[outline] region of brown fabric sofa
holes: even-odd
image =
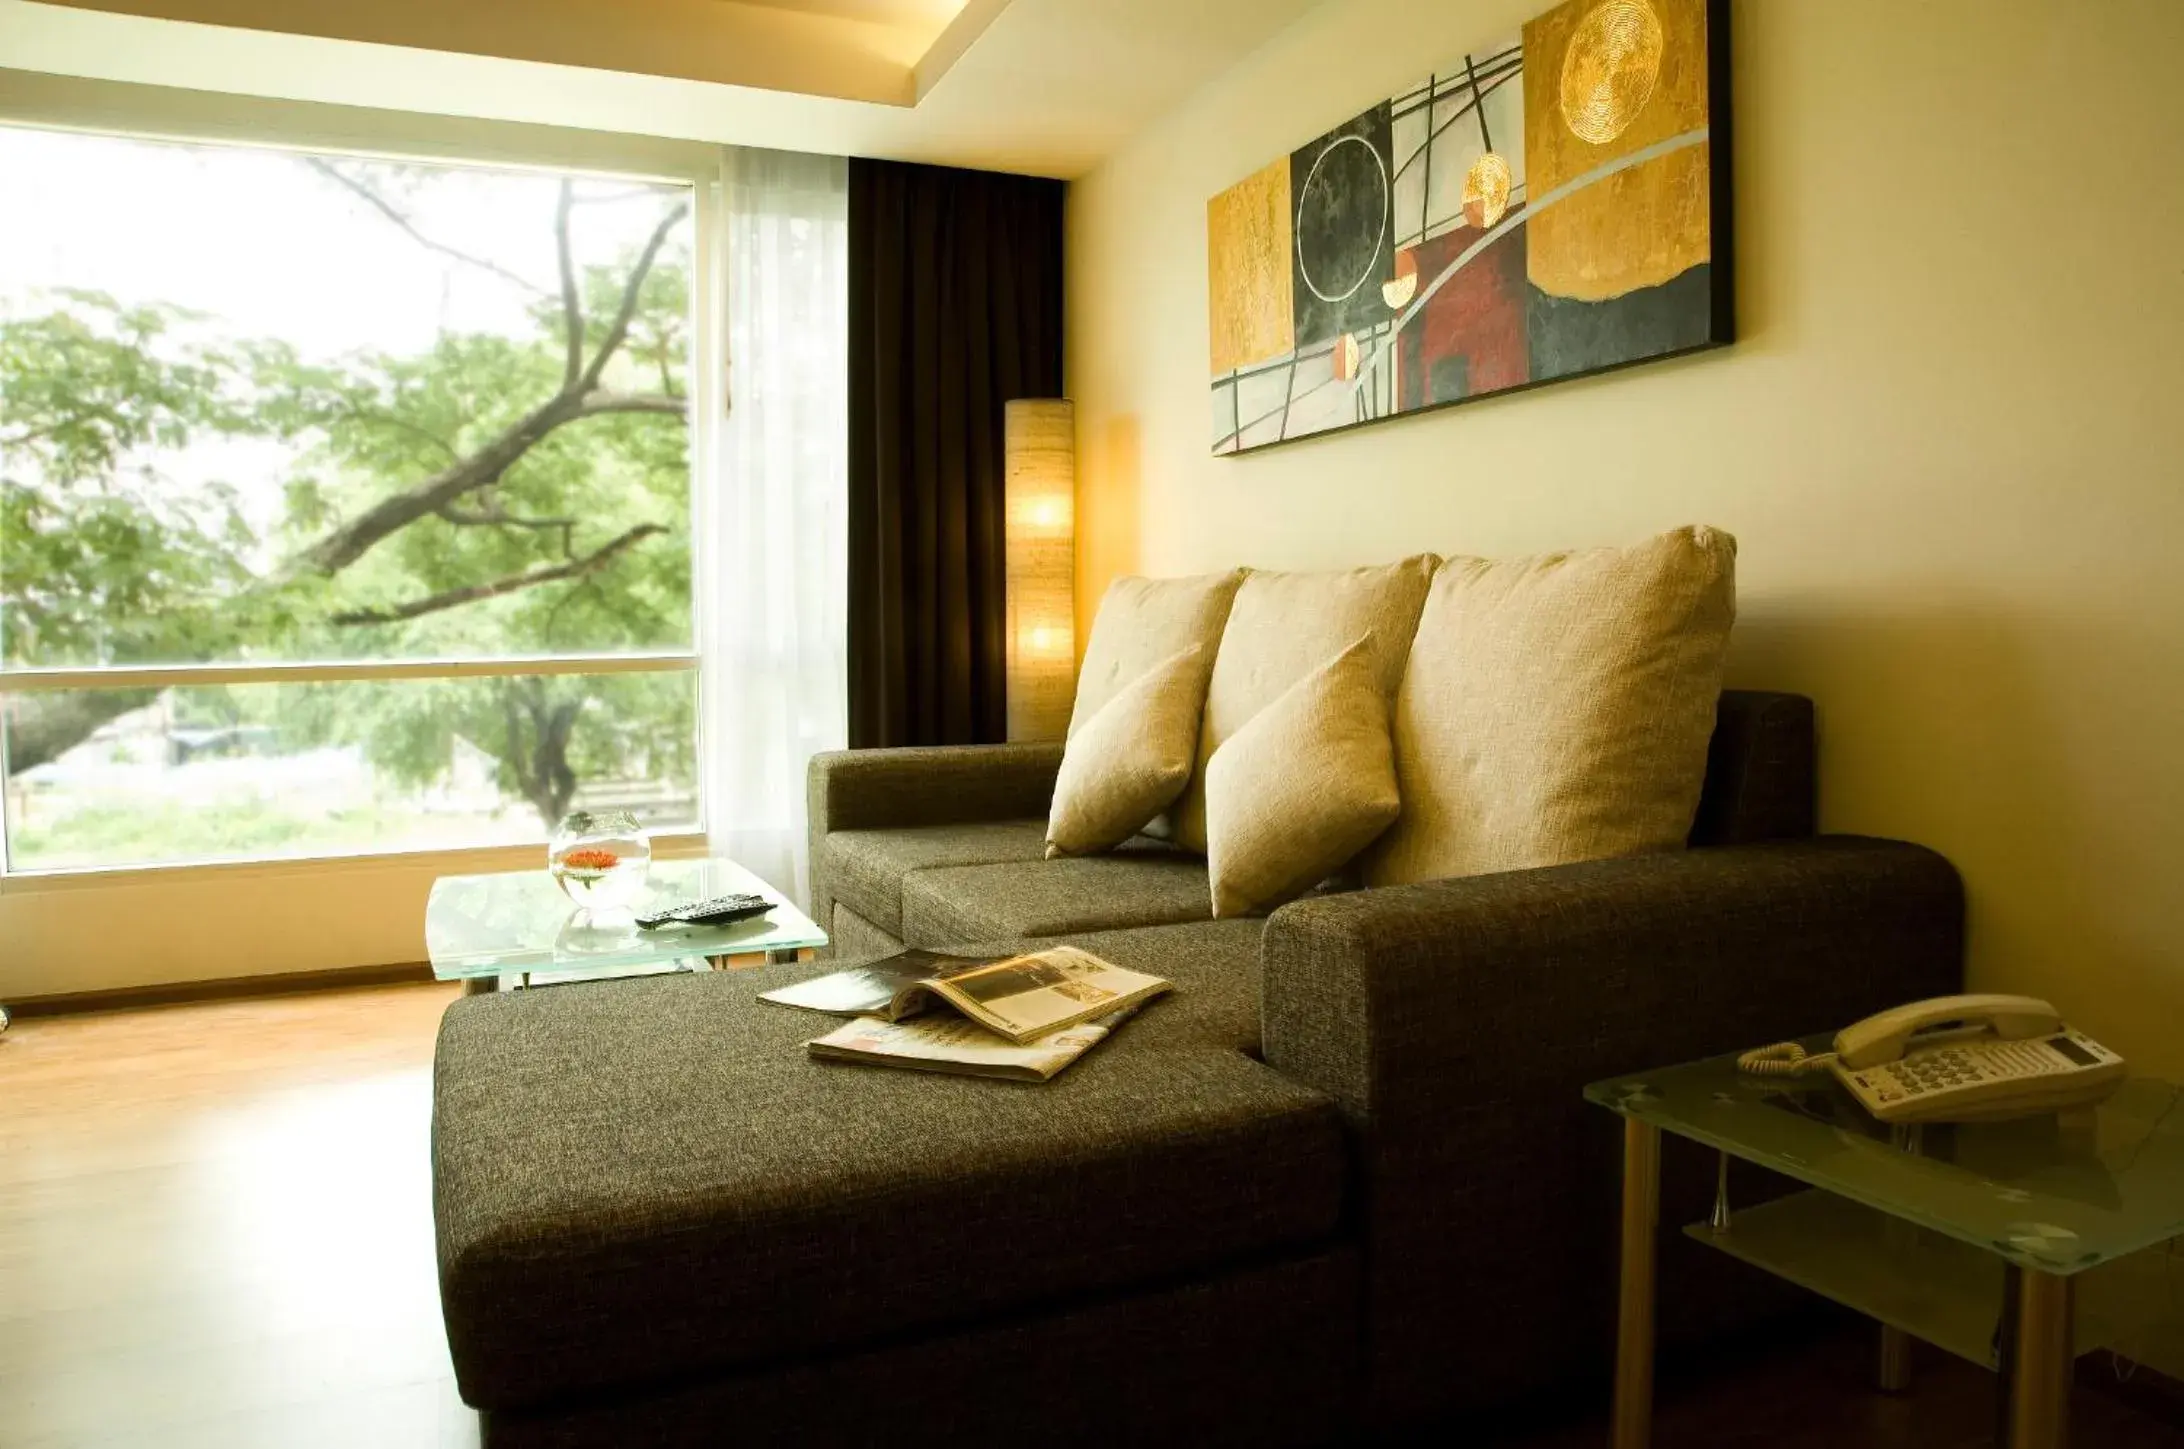
[[[809,774],[817,910],[846,957],[912,944],[997,949],[1060,936],[1180,985],[1055,1083],[1037,1087],[819,1065],[800,1054],[813,1019],[751,1001],[780,975],[678,977],[463,1000],[447,1013],[436,1068],[434,1179],[443,1297],[457,1377],[492,1446],[902,1444],[1317,1444],[1407,1432],[1558,1384],[1599,1384],[1608,1340],[1616,1132],[1578,1093],[1587,1080],[1838,1025],[1894,1003],[1957,989],[1963,900],[1953,868],[1915,845],[1814,834],[1811,705],[1790,695],[1724,694],[1690,851],[1367,891],[1330,888],[1258,920],[1209,921],[1204,862],[1150,839],[1103,859],[1039,859],[1058,745],[863,752],[818,758]],[[1784,1301],[1777,1286],[1664,1232],[1663,1331],[1670,1344],[1744,1323]],[[1670,1152],[1662,1205],[1669,1224],[1704,1216],[1712,1165]]]

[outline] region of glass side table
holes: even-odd
[[[1726,1056],[1592,1084],[1584,1095],[1625,1119],[1614,1441],[1615,1449],[1643,1449],[1650,1442],[1660,1135],[1664,1131],[1714,1147],[1721,1154],[1716,1200],[1710,1220],[1684,1228],[1686,1235],[1869,1316],[1881,1323],[1881,1385],[1905,1386],[1907,1334],[2002,1374],[2007,1441],[2011,1449],[2059,1449],[2067,1440],[2072,1367],[2077,1354],[2116,1346],[2169,1306],[2135,1290],[2125,1260],[2184,1235],[2184,1113],[2174,1084],[2133,1078],[2099,1109],[2006,1122],[1891,1129],[1873,1120],[1825,1074],[1792,1079],[1751,1077]],[[1727,1199],[1728,1160],[1740,1158],[1809,1185],[1807,1190],[1738,1211]]]
[[[575,906],[544,869],[500,874],[444,877],[435,882],[427,902],[425,931],[428,954],[436,979],[464,981],[466,995],[530,986],[690,970],[741,968],[785,960],[808,960],[829,941],[824,932],[780,893],[747,870],[723,858],[654,861],[643,896],[622,916],[588,913]],[[760,894],[777,903],[767,916],[715,927],[672,927],[647,932],[636,927],[633,915],[741,892]]]

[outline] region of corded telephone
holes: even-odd
[[[1738,1065],[1748,1073],[1789,1076],[1828,1068],[1875,1118],[1889,1124],[1990,1121],[2059,1111],[2102,1101],[2119,1087],[2127,1071],[2123,1058],[2063,1023],[2050,1004],[2034,998],[2000,995],[1964,995],[1919,1002],[1885,1011],[1844,1029],[1835,1039],[1835,1052],[1810,1056],[1794,1042],[1744,1053]]]

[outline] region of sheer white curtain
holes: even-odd
[[[711,428],[700,429],[701,509],[698,593],[704,666],[703,729],[711,846],[799,900],[809,900],[805,797],[806,764],[813,754],[846,743],[847,533],[847,176],[843,159],[739,148],[725,152],[719,185],[711,191],[709,294],[700,297],[705,335],[702,374],[716,380]]]

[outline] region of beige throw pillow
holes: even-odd
[[[1174,579],[1126,577],[1115,580],[1103,596],[1082,663],[1069,733],[1074,736],[1120,692],[1156,665],[1192,646],[1200,648],[1199,666],[1202,671],[1210,668],[1244,570]]]
[[[1206,769],[1208,865],[1215,916],[1224,918],[1268,910],[1297,897],[1332,875],[1381,834],[1398,815],[1399,801],[1379,652],[1369,634],[1302,680],[1242,726],[1213,756]]]
[[[1251,572],[1237,592],[1213,667],[1199,744],[1199,768],[1173,813],[1175,841],[1189,849],[1207,850],[1205,767],[1217,750],[1260,711],[1363,635],[1373,635],[1376,671],[1390,700],[1403,674],[1406,655],[1437,560],[1431,555],[1419,555],[1393,564],[1342,571],[1302,573]]]
[[[1388,885],[1679,848],[1688,836],[1701,792],[1734,610],[1734,538],[1715,529],[1687,528],[1629,547],[1511,560],[1449,559],[1437,575],[1419,623],[1395,709],[1393,736],[1404,815],[1364,863],[1369,884]]]
[[[1048,858],[1108,851],[1132,837],[1174,800],[1188,782],[1193,767],[1205,677],[1202,647],[1194,644],[1151,667],[1114,696],[1075,731],[1066,744],[1051,805],[1046,854]]]

